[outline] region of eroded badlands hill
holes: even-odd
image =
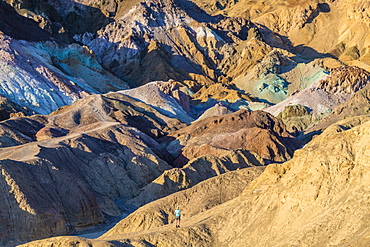
[[[90,240],[66,237],[50,239],[27,244],[26,246],[47,246],[62,243],[66,246],[71,246],[77,241],[82,244],[88,243],[94,246],[122,246],[180,246],[184,244],[191,246],[277,246],[283,245],[302,246],[366,246],[370,244],[368,223],[369,219],[369,168],[368,161],[370,157],[369,151],[370,125],[369,117],[358,117],[345,120],[330,127],[301,150],[297,151],[293,159],[282,164],[275,164],[268,166],[263,174],[246,187],[242,194],[234,199],[188,218],[183,219],[182,228],[176,228],[172,225],[159,227],[155,225],[149,230],[135,233],[123,234],[126,228],[124,224],[118,225],[111,234],[107,234],[99,240]],[[145,211],[150,212],[151,205],[153,212],[158,211],[156,203],[146,205]],[[165,200],[172,200],[173,195],[162,199],[161,203],[166,206]]]
[[[252,0],[230,1],[221,1],[193,0],[211,15],[221,14],[233,17],[244,17],[288,38],[291,43],[296,49],[297,52],[310,56],[315,57],[319,55],[329,54],[338,58],[343,62],[347,62],[351,65],[357,65],[368,69],[369,44],[368,25],[370,20],[367,13],[370,6],[368,1],[362,0],[355,1],[349,0],[341,0],[337,1],[327,0],[311,0],[307,1],[299,0],[250,1]]]
[[[18,41],[0,32],[0,67],[2,72],[0,74],[0,93],[13,102],[23,107],[27,107],[34,112],[42,114],[48,114],[53,111],[62,106],[70,104],[76,100],[84,97],[93,93],[103,93],[128,88],[127,84],[115,77],[104,69],[96,60],[89,50],[85,47],[74,44],[65,47],[61,47],[52,42],[40,43],[32,43],[24,40]]]
[[[0,115],[0,159],[0,229],[0,245],[10,246],[36,239],[65,234],[75,234],[122,213],[118,200],[142,207],[120,223],[100,240],[88,240],[77,237],[50,239],[28,245],[174,246],[186,244],[190,246],[253,246],[284,245],[331,246],[368,245],[368,191],[367,170],[369,129],[368,115],[349,120],[349,117],[369,114],[369,3],[364,0],[309,0],[240,1],[176,0],[77,1],[57,0],[8,0],[0,2]],[[185,215],[182,229],[172,228],[172,206],[182,203]],[[307,141],[321,133],[301,150],[293,152],[304,145],[293,134]],[[259,178],[264,166],[272,163]],[[343,119],[347,121],[328,127]]]
[[[179,129],[188,128],[181,120],[190,118],[180,105],[180,97],[176,98],[172,95],[180,95],[173,83],[157,82],[141,87],[141,93],[148,89],[153,97],[146,103],[130,96],[132,90],[123,91],[101,95],[90,95],[70,105],[61,108],[49,115],[36,115],[29,117],[14,117],[0,123],[0,168],[2,172],[0,195],[1,203],[0,226],[7,231],[0,233],[1,245],[10,245],[35,239],[58,235],[79,233],[89,226],[104,223],[107,216],[118,216],[122,211],[115,202],[118,199],[135,197],[127,203],[138,206],[195,185],[207,179],[241,168],[266,165],[264,159],[247,145],[233,146],[212,155],[205,152],[197,154],[196,159],[183,163],[184,167],[173,169],[178,154],[169,152],[168,143],[164,141],[176,134]],[[253,127],[254,131],[271,133],[264,140],[272,143],[281,140],[278,144],[282,154],[289,155],[288,151],[297,148],[298,141],[287,133],[280,121],[269,114],[261,111],[251,112],[242,110],[224,116],[230,126],[239,126],[241,130]],[[221,136],[230,131],[217,125],[207,127],[207,131],[218,130],[212,135]],[[279,160],[279,155],[269,157],[270,161]],[[198,127],[203,121],[193,123]],[[180,111],[184,115],[175,115]],[[233,116],[244,116],[239,119]]]
[[[285,161],[291,157],[295,149],[299,148],[303,144],[293,138],[286,130],[282,122],[278,121],[269,114],[262,111],[253,111],[241,110],[234,113],[220,116],[212,117],[197,121],[189,126],[172,133],[165,138],[169,142],[167,150],[176,156],[175,165],[180,166],[184,165],[191,159],[206,154],[220,155],[229,150],[233,150],[242,148],[253,151],[267,161]],[[259,143],[264,143],[264,145],[259,145]]]
[[[16,112],[23,112],[29,115],[33,113],[48,114],[61,106],[68,105],[78,99],[94,93],[104,93],[128,88],[127,83],[121,80],[100,65],[95,56],[89,49],[78,44],[65,44],[40,27],[38,22],[26,17],[30,17],[29,13],[25,10],[14,9],[5,2],[1,0],[0,7],[0,94],[10,102],[28,110],[20,110]]]
[[[120,94],[102,96],[94,94],[49,116],[36,115],[28,118],[13,118],[1,123],[1,158],[0,165],[2,173],[1,180],[1,228],[6,230],[1,232],[1,245],[12,245],[22,241],[54,235],[75,233],[87,226],[103,223],[106,215],[118,215],[122,212],[114,202],[117,198],[130,197],[139,189],[147,184],[171,167],[164,161],[166,154],[159,145],[150,136],[154,136],[163,129],[181,125],[180,120],[167,118],[149,106]],[[155,125],[158,129],[156,133]]]

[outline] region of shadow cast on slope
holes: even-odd
[[[38,26],[38,23],[31,19],[22,16],[17,13],[14,8],[5,2],[0,0],[0,31],[7,35],[19,40],[36,41],[42,41],[51,40],[51,35],[46,31],[42,29]]]
[[[297,55],[290,58],[298,63],[308,63],[318,58],[336,58],[332,54],[328,53],[322,53],[308,46],[301,44],[295,46],[288,36],[282,35],[273,31],[265,25],[258,24],[258,30],[261,35],[262,41],[274,48],[285,49]],[[319,12],[324,12],[323,10]]]
[[[75,35],[81,35],[87,32],[91,33],[95,36],[98,30],[99,30],[106,26],[110,23],[114,21],[114,19],[103,14],[103,12],[98,8],[92,7],[74,2],[70,2],[73,4],[73,11],[71,11],[62,15],[63,26],[64,24],[68,28],[69,32],[69,36],[71,39]]]
[[[308,63],[316,59],[329,58],[335,58],[332,54],[326,53],[321,53],[314,49],[310,47],[303,45],[298,45],[294,47],[293,50],[296,54],[300,54],[302,56],[301,58],[297,56],[296,56],[291,59],[302,59],[302,58],[308,62],[305,63]]]
[[[185,10],[186,13],[192,18],[198,22],[202,23],[203,22],[216,23],[225,17],[221,16],[223,15],[212,16],[207,13],[193,2],[188,0],[178,0],[176,1],[178,6]]]
[[[4,33],[8,34],[16,39],[22,39],[30,41],[39,41],[50,40],[50,36],[67,43],[75,42],[73,38],[76,35],[81,35],[87,32],[96,35],[97,31],[114,21],[114,19],[110,17],[115,13],[107,12],[106,16],[101,9],[82,4],[69,0],[68,0],[56,9],[53,5],[44,0],[32,0],[30,1],[20,3],[17,7],[28,16],[35,18],[35,15],[45,18],[38,23],[30,18],[24,17],[18,14],[14,8],[2,1],[0,5],[0,28],[5,29]],[[43,29],[39,26],[43,22]]]

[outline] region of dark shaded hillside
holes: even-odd
[[[24,17],[20,15],[8,4],[4,1],[0,1],[0,31],[16,39],[31,41],[45,41],[51,39],[51,35],[46,31],[42,29],[38,26],[38,23],[31,19]]]

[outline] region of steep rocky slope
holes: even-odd
[[[113,71],[122,78],[130,82],[133,87],[152,80],[163,80],[174,79],[184,83],[196,91],[202,86],[207,87],[216,82],[231,84],[253,96],[262,98],[274,103],[286,98],[289,93],[310,84],[324,76],[324,69],[319,66],[315,67],[302,57],[296,55],[289,51],[290,47],[281,37],[245,19],[238,17],[211,16],[189,1],[179,1],[159,0],[138,3],[114,21],[97,32],[97,36],[86,33],[78,39],[95,52],[100,62]],[[247,98],[239,90],[237,98],[232,96],[232,100]],[[136,18],[135,23],[129,20]]]
[[[38,26],[39,23],[24,16],[31,17],[26,13],[16,9],[26,15],[23,16],[5,2],[1,0],[0,7],[0,95],[22,107],[26,107],[30,109],[29,114],[33,113],[47,114],[55,110],[59,107],[70,104],[76,100],[93,93],[104,93],[128,88],[127,84],[115,76],[100,65],[92,51],[87,48],[77,44],[64,44],[49,33]]]
[[[103,3],[91,0],[78,3],[72,2],[50,1],[37,2],[30,0],[17,2],[7,1],[21,13],[39,21],[40,26],[59,39],[63,33],[70,38],[69,42],[77,41],[89,47],[95,54],[99,62],[119,77],[129,83],[132,88],[152,81],[173,79],[183,83],[195,91],[218,82],[235,86],[237,90],[225,97],[217,94],[217,99],[233,100],[244,99],[250,94],[273,103],[283,100],[292,92],[305,87],[324,76],[324,67],[320,61],[313,61],[299,55],[299,51],[294,50],[289,41],[285,39],[272,28],[251,21],[243,15],[225,16],[229,13],[210,15],[203,10],[204,4],[197,2],[178,0],[132,1],[117,2],[109,1]],[[303,19],[303,25],[310,20]],[[326,56],[316,56],[321,58]]]
[[[253,25],[246,20],[237,18],[231,19],[209,16],[189,1],[157,0],[159,1],[144,1],[135,5],[120,16],[120,18],[98,31],[96,39],[93,35],[85,34],[81,37],[81,41],[92,49],[103,64],[113,70],[116,74],[130,82],[133,87],[152,80],[164,80],[173,79],[185,82],[188,86],[209,85],[220,80],[228,81],[227,76],[221,69],[229,64],[220,65],[227,59],[235,53],[235,45],[244,40],[248,39],[248,31]],[[137,20],[132,23],[132,19]]]
[[[312,136],[322,132],[325,129],[332,124],[347,118],[364,115],[368,115],[370,111],[370,89],[369,84],[362,89],[357,92],[348,100],[340,105],[328,116],[321,121],[311,126],[305,130],[301,137],[309,140]]]
[[[51,35],[40,27],[37,22],[21,15],[17,14],[16,10],[4,1],[0,1],[0,31],[16,39],[19,39],[31,41],[44,41],[51,40]]]
[[[368,69],[368,54],[369,38],[368,34],[370,18],[367,13],[370,6],[368,1],[362,0],[357,1],[345,0],[334,1],[330,0],[312,0],[308,1],[294,0],[254,1],[250,0],[232,1],[219,1],[215,2],[204,0],[193,0],[211,15],[221,14],[233,17],[244,17],[273,31],[287,38],[296,49],[297,52],[314,58],[329,54],[338,58],[342,61],[350,64],[359,66]]]
[[[90,50],[85,47],[74,44],[64,47],[60,46],[54,42],[38,43],[33,43],[26,41],[19,41],[1,33],[0,34],[0,67],[2,72],[0,74],[0,93],[7,98],[20,106],[29,108],[37,113],[43,114],[47,114],[55,110],[59,107],[70,104],[76,100],[93,93],[103,93],[127,88],[127,84],[122,81],[103,69],[94,57]]]

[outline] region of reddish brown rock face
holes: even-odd
[[[241,110],[231,114],[221,116],[213,117],[198,121],[189,126],[171,134],[172,137],[182,141],[180,145],[184,146],[181,152],[175,162],[175,166],[182,166],[189,160],[208,153],[218,156],[224,154],[226,150],[244,149],[249,150],[258,154],[264,159],[268,161],[282,162],[288,160],[292,155],[294,150],[300,147],[301,143],[291,136],[286,130],[282,122],[271,115],[262,111],[251,112],[246,110]]]

